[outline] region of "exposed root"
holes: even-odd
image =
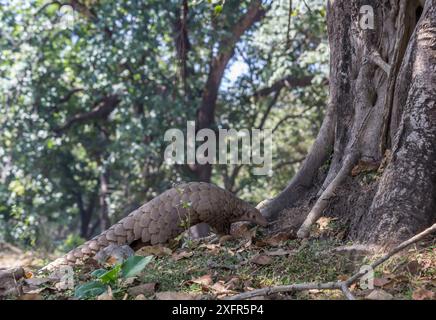
[[[369,268],[363,268],[346,280],[342,281],[322,283],[317,282],[305,283],[271,287],[264,288],[243,293],[227,298],[229,300],[240,300],[252,298],[258,296],[263,296],[275,293],[279,293],[301,291],[314,289],[323,290],[341,290],[346,298],[349,300],[355,300],[355,298],[349,289],[349,287],[369,272],[367,271],[372,270],[386,261],[394,255],[412,244],[413,244],[436,231],[436,224],[434,224],[425,230],[400,244],[383,256],[371,264]]]
[[[335,112],[335,107],[331,102],[328,106],[324,120],[317,137],[312,147],[297,174],[292,179],[286,188],[282,191],[275,198],[266,200],[258,204],[257,209],[259,209],[264,217],[271,221],[276,219],[281,211],[285,208],[291,205],[301,198],[313,184],[313,182],[318,172],[319,168],[323,165],[330,155],[334,140],[334,131],[336,119],[334,116]]]
[[[315,204],[296,234],[300,238],[306,238],[309,234],[311,226],[315,223],[322,213],[327,206],[331,198],[335,195],[335,191],[338,187],[349,174],[354,166],[358,158],[358,154],[353,152],[347,156],[342,167],[336,176],[333,180],[323,192]]]

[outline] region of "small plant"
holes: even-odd
[[[116,286],[121,278],[124,279],[131,278],[137,275],[144,270],[147,265],[153,260],[153,256],[141,257],[143,256],[132,256],[123,262],[116,265],[110,269],[98,269],[92,272],[91,275],[95,280],[90,281],[76,287],[74,296],[80,299],[85,299],[97,296],[105,292],[108,285]]]

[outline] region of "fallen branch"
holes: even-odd
[[[436,230],[436,224],[434,224],[425,230],[400,244],[388,253],[378,259],[370,265],[370,268],[366,268],[356,273],[346,280],[333,282],[321,283],[317,282],[296,284],[287,285],[263,288],[228,297],[227,300],[241,300],[251,298],[258,296],[264,296],[276,293],[292,292],[316,289],[321,290],[341,290],[346,298],[349,300],[354,300],[355,298],[349,289],[349,287],[368,272],[368,270],[372,270],[386,261],[394,255],[414,243],[435,232]]]

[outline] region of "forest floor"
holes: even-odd
[[[184,240],[182,245],[170,247],[158,246],[149,246],[139,249],[134,256],[154,256],[146,262],[139,257],[137,262],[144,261],[142,265],[132,267],[137,271],[128,276],[124,272],[124,267],[111,257],[102,267],[95,261],[75,268],[72,282],[62,282],[62,276],[39,275],[37,269],[53,258],[53,256],[41,256],[36,252],[24,251],[9,245],[3,244],[0,260],[1,269],[20,265],[26,269],[25,277],[17,283],[20,293],[19,297],[12,295],[2,298],[23,299],[97,299],[101,300],[124,299],[222,299],[239,293],[269,286],[283,285],[306,282],[323,282],[345,280],[361,267],[374,261],[380,254],[370,253],[364,249],[347,250],[351,244],[342,242],[336,239],[334,230],[318,225],[315,236],[307,240],[290,239],[288,232],[265,236],[255,229],[250,230],[243,226],[237,232],[239,238],[222,238],[216,242]],[[353,285],[350,289],[357,299],[436,299],[436,242],[434,238],[414,245],[395,256],[374,271],[374,289],[365,288],[365,283]],[[308,290],[285,294],[276,294],[259,298],[266,299],[345,299],[340,290]]]

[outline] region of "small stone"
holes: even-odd
[[[366,299],[371,300],[392,300],[393,298],[393,296],[389,293],[385,291],[380,289],[381,290],[374,290],[365,297]]]

